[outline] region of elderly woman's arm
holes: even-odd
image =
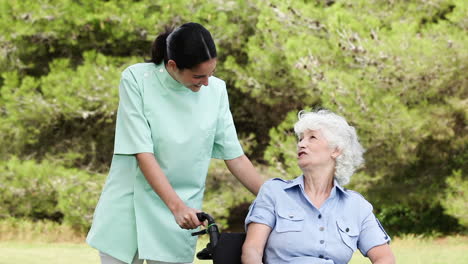
[[[248,226],[246,238],[242,248],[242,264],[258,264],[262,263],[263,254],[266,243],[270,233],[272,229],[268,226],[263,224],[255,223],[250,223]]]
[[[371,248],[367,253],[367,255],[370,259],[373,264],[393,264],[395,263],[395,259],[390,247],[388,244],[384,244]]]

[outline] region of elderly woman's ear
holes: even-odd
[[[335,159],[342,154],[342,150],[337,147],[336,147],[334,151],[332,152],[331,156],[334,160]]]

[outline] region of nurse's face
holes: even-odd
[[[215,70],[217,62],[216,58],[206,61],[201,63],[191,69],[185,69],[181,70],[177,68],[175,61],[171,60],[168,61],[168,67],[172,77],[180,83],[186,87],[194,92],[198,92],[202,86],[208,86],[208,80],[213,74]]]

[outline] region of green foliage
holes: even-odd
[[[270,130],[270,144],[265,152],[265,160],[268,160],[271,165],[276,168],[280,175],[274,175],[274,176],[286,179],[292,179],[300,175],[301,171],[297,164],[297,138],[292,127],[297,120],[298,111],[291,111],[287,116],[284,122],[277,127]]]
[[[48,220],[33,220],[25,218],[6,218],[4,219],[0,219],[0,243],[6,241],[25,241],[30,242],[34,241],[50,243],[53,242],[76,242],[80,243],[84,241],[83,233],[80,233],[72,229],[68,224],[58,223],[56,221]]]
[[[54,169],[54,165],[47,161],[41,164],[31,161],[22,161],[14,157],[8,161],[0,163],[0,176],[1,180],[0,197],[0,213],[2,218],[11,217],[41,219],[52,219],[59,220],[62,216],[57,207],[57,201],[58,191],[53,187],[57,184],[57,180],[63,175],[63,170]]]
[[[70,225],[73,229],[83,233],[88,231],[90,227],[96,205],[103,187],[105,175],[101,174],[92,174],[82,171],[74,169],[68,171],[68,176],[61,186],[59,194],[57,207],[64,215],[63,223]]]
[[[458,224],[456,218],[444,214],[444,210],[440,205],[432,207],[408,205],[394,203],[396,204],[384,206],[375,210],[376,216],[382,223],[386,231],[392,236],[399,236],[410,233],[414,234],[437,235],[459,232],[463,230]]]
[[[56,59],[50,63],[50,70],[48,74],[39,78],[27,76],[21,80],[18,72],[7,72],[2,75],[5,81],[0,92],[0,97],[2,112],[0,116],[1,123],[0,128],[2,135],[0,142],[4,147],[0,152],[4,156],[13,155],[26,155],[39,159],[47,155],[49,159],[68,160],[72,165],[105,170],[101,167],[106,166],[112,152],[113,142],[114,121],[118,100],[118,77],[123,68],[136,60],[129,57],[126,62],[119,58],[112,58],[90,51],[83,54],[84,59],[81,65],[73,68],[69,59]],[[101,149],[100,154],[96,149]]]
[[[149,57],[151,42],[165,25],[176,26],[189,21],[201,22],[212,32],[218,47],[219,61],[216,75],[227,81],[231,106],[239,135],[248,146],[248,156],[270,168],[259,167],[267,177],[291,178],[301,173],[296,164],[295,138],[291,130],[298,110],[322,106],[342,114],[356,127],[362,143],[366,149],[366,167],[352,178],[351,187],[365,194],[388,224],[396,226],[399,215],[414,213],[399,229],[410,232],[410,226],[423,222],[422,233],[432,226],[445,231],[443,223],[448,215],[441,215],[437,223],[422,211],[441,213],[441,201],[447,213],[465,224],[455,193],[466,193],[466,188],[452,172],[467,171],[468,69],[468,3],[462,0],[402,1],[279,1],[244,0],[232,1],[210,0],[111,1],[75,0],[14,1],[0,0],[0,146],[1,180],[23,190],[27,189],[32,199],[34,189],[47,194],[33,201],[16,197],[12,188],[3,190],[1,214],[33,217],[50,217],[56,213],[79,228],[85,227],[102,182],[101,175],[107,171],[112,153],[119,75],[125,67]],[[216,163],[210,172],[207,187],[205,208],[228,225],[230,210],[244,206],[253,199]],[[26,177],[28,165],[45,175],[60,175],[69,182],[56,189],[54,177],[43,176],[34,178],[30,187],[13,179]],[[42,201],[35,214],[29,208],[35,207],[31,203]],[[68,213],[74,204],[80,204],[79,211]],[[81,192],[86,187],[92,192]]]
[[[247,212],[245,207],[238,215],[231,215],[230,211],[241,205],[248,204],[254,199],[253,195],[244,188],[226,168],[223,161],[217,160],[212,160],[211,166],[210,166],[206,184],[205,201],[203,205],[203,210],[213,216],[222,230],[229,228],[235,228],[242,224]],[[230,221],[230,217],[235,218],[235,222]]]
[[[96,204],[104,182],[104,175],[87,173],[83,170],[73,169],[66,168],[58,164],[45,160],[40,163],[31,160],[27,161],[22,161],[15,157],[0,163],[0,177],[2,184],[0,191],[0,218],[6,218],[11,217],[38,220],[46,219],[65,223],[74,228],[74,230],[81,232],[88,230]]]
[[[460,224],[468,228],[468,180],[463,175],[461,170],[457,170],[459,171],[454,171],[452,175],[446,179],[448,187],[445,191],[445,199],[441,202],[447,214],[452,216],[458,219]]]
[[[362,143],[366,149],[366,168],[352,179],[352,188],[357,188],[379,207],[388,209],[386,215],[392,212],[398,215],[401,210],[392,209],[395,203],[416,214],[424,213],[420,209],[440,212],[440,199],[446,186],[445,179],[453,169],[459,169],[466,164],[466,146],[468,142],[466,112],[467,80],[466,76],[468,56],[467,48],[466,20],[452,15],[466,9],[466,4],[459,1],[437,1],[432,5],[415,1],[393,2],[382,7],[381,3],[364,1],[340,1],[329,7],[306,5],[302,3],[278,1],[260,15],[259,20],[265,19],[265,26],[272,30],[262,30],[249,39],[249,44],[256,48],[263,44],[265,59],[280,58],[277,63],[270,61],[269,72],[286,69],[289,73],[287,90],[275,83],[279,78],[262,78],[264,61],[257,62],[258,52],[253,52],[251,62],[247,68],[237,67],[239,81],[248,85],[246,78],[256,78],[266,85],[255,90],[260,100],[275,101],[270,97],[262,97],[267,88],[270,95],[277,94],[282,97],[291,98],[290,93],[300,95],[300,102],[326,107],[344,116],[356,127]],[[297,175],[296,156],[289,153],[295,149],[291,132],[297,110],[293,110],[282,123],[270,131],[270,142],[264,158],[287,173],[289,178]],[[426,232],[428,228],[440,228],[432,223],[429,215],[423,214],[426,220],[411,216],[408,223],[422,223],[425,227],[413,228],[413,232]],[[312,100],[318,94],[319,100]],[[405,233],[410,230],[402,227]],[[458,159],[464,162],[453,162]]]

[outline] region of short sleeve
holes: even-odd
[[[212,154],[212,158],[227,160],[233,159],[243,155],[244,153],[237,137],[237,133],[235,127],[231,112],[229,108],[229,102],[227,92],[225,87],[223,87],[222,95],[216,128],[215,136]]]
[[[143,98],[136,81],[131,71],[128,69],[122,73],[119,89],[119,104],[117,114],[114,148],[114,154],[133,154],[145,152],[153,153],[153,145],[150,128],[143,111]]]
[[[272,194],[276,193],[271,190],[272,185],[270,181],[266,181],[262,186],[256,198],[250,207],[247,216],[245,220],[245,230],[247,230],[247,225],[253,222],[267,225],[273,229],[276,223],[275,206],[275,200]]]
[[[367,252],[372,248],[376,246],[382,245],[390,242],[390,238],[382,226],[379,221],[371,211],[370,213],[364,220],[362,224],[362,228],[358,240],[358,247],[361,252],[364,256],[367,256]]]

